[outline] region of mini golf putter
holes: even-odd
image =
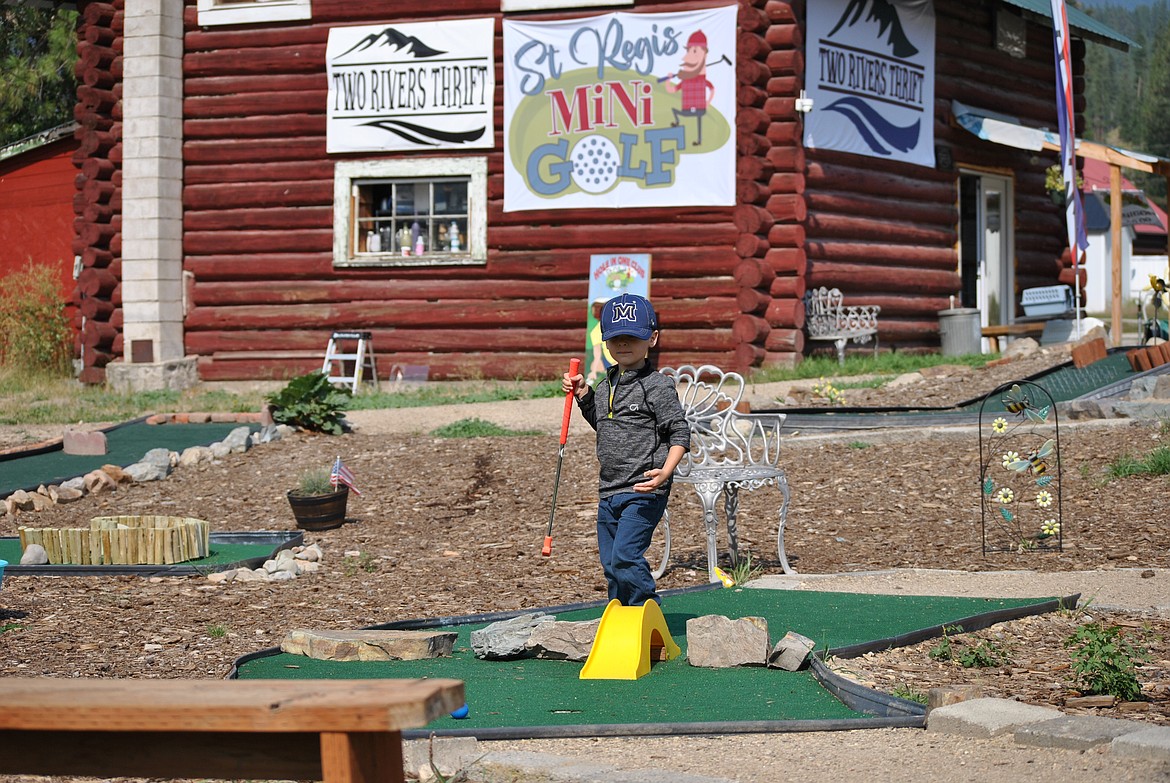
[[[573,391],[566,393],[560,434],[558,455],[551,506],[547,530],[542,549],[541,555],[545,557],[551,556],[552,544],[552,532],[557,500],[560,479],[565,451],[565,447],[572,410]],[[571,377],[579,371],[581,363],[580,358],[572,358],[570,361],[568,375]]]
[[[643,605],[634,607],[623,606],[616,598],[608,604],[603,614],[588,657],[578,679],[636,680],[651,671],[651,658],[660,659],[657,653],[652,656],[652,650],[661,651],[661,660],[670,660],[681,656],[681,650],[671,637],[663,614],[657,602],[650,600]]]

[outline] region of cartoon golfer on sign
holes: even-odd
[[[677,82],[670,81],[664,86],[668,93],[681,92],[681,109],[671,109],[675,119],[671,127],[678,127],[681,117],[695,117],[697,121],[697,135],[693,145],[698,147],[702,142],[702,119],[715,92],[715,86],[706,78],[708,46],[707,39],[703,31],[695,31],[688,39],[679,72],[668,74],[665,79],[677,79]]]

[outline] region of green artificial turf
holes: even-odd
[[[254,431],[258,426],[232,423],[181,424],[148,425],[141,421],[118,426],[107,431],[107,454],[97,456],[69,455],[60,449],[29,455],[16,455],[0,462],[0,499],[19,489],[35,489],[38,485],[59,484],[71,478],[83,475],[106,464],[113,464],[124,467],[139,461],[150,449],[163,448],[179,452],[194,445],[207,445],[221,440],[237,427],[247,426]]]
[[[583,663],[549,660],[484,661],[473,657],[469,634],[487,623],[449,624],[442,629],[459,632],[453,657],[413,661],[373,662],[331,662],[282,653],[252,658],[237,664],[237,676],[244,679],[333,678],[452,678],[464,681],[470,715],[461,721],[445,716],[427,726],[432,730],[618,724],[861,719],[870,717],[845,707],[817,683],[809,671],[794,672],[758,667],[711,669],[692,667],[686,661],[686,620],[714,613],[732,618],[764,617],[772,644],[791,630],[813,639],[821,650],[884,639],[956,622],[985,613],[1037,605],[1053,599],[997,599],[875,595],[738,588],[667,595],[662,608],[672,637],[684,652],[681,658],[654,664],[649,674],[635,681],[578,679]],[[555,613],[558,620],[579,621],[600,617],[603,606]]]
[[[197,569],[206,568],[211,571],[219,570],[224,566],[260,558],[268,559],[277,544],[273,542],[249,543],[219,543],[212,541],[208,557],[185,561],[181,564]],[[20,564],[22,552],[18,538],[6,537],[0,539],[0,558],[13,565]],[[93,574],[100,574],[103,566],[91,566]],[[77,569],[77,565],[61,564],[61,569]],[[44,565],[39,568],[52,569],[54,565]]]

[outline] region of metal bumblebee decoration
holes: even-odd
[[[1001,552],[1024,553],[1062,550],[1063,530],[1061,515],[1059,425],[1052,397],[1041,385],[1028,381],[1017,381],[1000,386],[984,398],[979,411],[981,519],[983,554]]]

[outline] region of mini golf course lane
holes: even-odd
[[[551,660],[483,661],[472,655],[469,633],[488,624],[451,618],[437,627],[459,632],[453,657],[414,661],[374,662],[330,662],[281,653],[278,648],[247,656],[236,663],[239,678],[397,678],[446,677],[464,680],[470,713],[465,720],[444,717],[431,723],[425,732],[476,733],[511,728],[514,736],[532,735],[547,727],[659,724],[742,723],[787,721],[802,722],[802,729],[843,721],[889,725],[882,720],[846,707],[817,682],[809,671],[791,672],[760,667],[705,669],[690,666],[685,659],[687,619],[714,613],[733,618],[753,616],[766,618],[772,642],[791,629],[814,640],[820,650],[862,645],[905,636],[968,620],[968,630],[987,625],[978,618],[1003,613],[1022,615],[1051,610],[1055,599],[1000,599],[876,595],[735,588],[665,595],[663,609],[668,629],[685,654],[678,659],[655,663],[649,674],[637,680],[580,680],[581,663]],[[600,618],[603,605],[555,612],[558,620],[576,621]]]

